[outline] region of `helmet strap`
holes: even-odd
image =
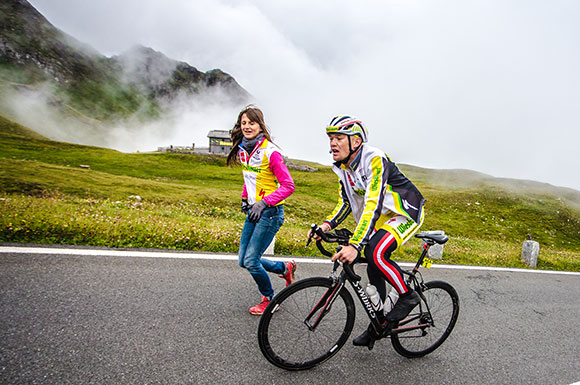
[[[362,146],[362,142],[356,149],[353,150],[352,148],[351,135],[348,135],[349,149],[349,155],[342,160],[335,163],[342,164],[343,164],[346,166],[353,154],[357,152],[360,148]]]

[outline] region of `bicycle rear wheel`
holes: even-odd
[[[455,289],[447,283],[440,281],[432,281],[426,283],[422,292],[426,300],[427,307],[423,300],[408,316],[405,320],[400,321],[395,328],[400,328],[413,327],[419,325],[427,325],[424,327],[391,335],[391,341],[394,348],[398,353],[405,357],[412,358],[421,357],[435,350],[447,339],[455,325],[458,317],[459,309],[459,298]]]
[[[305,322],[308,315],[316,308],[315,314],[310,320],[311,325],[319,316],[324,306],[317,308],[317,304],[325,304],[321,300],[329,290],[335,289],[330,278],[315,277],[299,281],[286,288],[273,298],[260,319],[258,330],[258,337],[260,349],[269,362],[281,368],[288,370],[301,370],[310,368],[328,359],[338,352],[347,340],[353,328],[355,317],[355,307],[352,297],[345,287],[340,290],[333,303],[327,308],[327,312],[313,330]]]

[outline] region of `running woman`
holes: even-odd
[[[284,202],[295,190],[294,182],[283,160],[281,150],[272,141],[261,110],[250,104],[240,112],[236,123],[231,132],[233,146],[227,158],[227,165],[241,163],[244,180],[242,195],[242,210],[247,216],[241,235],[238,257],[240,267],[247,269],[256,283],[261,294],[261,302],[248,310],[252,315],[261,315],[273,296],[274,292],[268,272],[274,273],[285,279],[287,286],[294,282],[296,266],[295,262],[276,262],[263,258],[263,254],[284,222]]]

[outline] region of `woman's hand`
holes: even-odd
[[[265,208],[269,206],[267,204],[264,200],[260,200],[253,205],[249,213],[249,218],[250,222],[257,223],[260,219],[262,215]]]

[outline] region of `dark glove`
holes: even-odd
[[[250,222],[257,223],[260,219],[265,208],[269,206],[267,204],[264,200],[260,200],[252,206],[252,207],[249,214],[249,218]]]
[[[247,199],[242,199],[241,207],[241,211],[245,214],[247,214],[251,207],[251,205],[249,204]]]

